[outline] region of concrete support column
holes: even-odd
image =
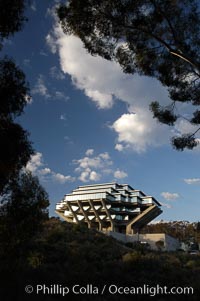
[[[98,220],[99,230],[100,231],[102,231],[102,223],[97,210],[95,208],[92,200],[89,200],[90,205],[93,210],[97,220]]]
[[[78,200],[79,209],[80,207],[82,214],[83,212],[84,217],[87,222],[88,226],[88,228],[91,228],[91,223],[86,212],[84,210],[81,202],[79,201]]]
[[[102,205],[106,212],[106,213],[110,220],[109,221],[111,225],[111,231],[114,231],[114,226],[110,213],[107,208],[105,203],[104,199],[101,199],[101,201]]]

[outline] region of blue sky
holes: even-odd
[[[5,42],[3,53],[12,56],[25,73],[30,84],[32,100],[27,106],[23,115],[19,118],[19,122],[30,132],[30,138],[33,143],[36,153],[28,164],[27,168],[37,175],[48,193],[51,201],[50,210],[50,215],[54,215],[55,204],[62,199],[64,195],[80,185],[115,181],[119,183],[129,183],[133,188],[142,190],[148,195],[152,195],[163,204],[163,214],[156,219],[199,221],[200,165],[200,147],[193,151],[178,152],[172,149],[169,140],[174,134],[192,130],[191,125],[184,120],[178,121],[174,128],[159,124],[152,117],[149,107],[150,101],[157,100],[164,104],[169,102],[167,91],[157,82],[149,78],[127,75],[123,74],[119,66],[115,63],[106,61],[99,57],[91,57],[86,51],[78,38],[64,35],[59,27],[54,14],[54,7],[57,1],[51,1],[33,1],[27,10],[26,14],[29,20],[25,25],[23,30]],[[189,105],[181,108],[187,114],[190,110]]]

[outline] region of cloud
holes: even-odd
[[[30,95],[26,95],[25,98],[26,103],[30,105],[31,103],[32,105],[33,100],[31,96]]]
[[[64,138],[65,142],[69,145],[73,145],[74,143],[72,139],[68,136],[64,136]]]
[[[172,205],[170,204],[165,203],[161,203],[162,206],[168,208],[166,209],[171,209],[172,207]]]
[[[83,182],[87,182],[92,181],[96,182],[100,180],[101,176],[100,173],[95,172],[97,171],[92,171],[89,169],[87,169],[85,170],[80,173],[79,180]]]
[[[35,1],[32,1],[31,6],[30,5],[31,10],[35,12],[37,10],[36,3]]]
[[[89,177],[91,181],[96,181],[100,180],[101,177],[102,176],[95,171],[93,171],[91,172]]]
[[[115,146],[115,149],[121,152],[122,151],[124,150],[124,146],[121,144],[117,143]]]
[[[56,79],[57,80],[61,80],[65,79],[65,76],[63,72],[55,66],[54,66],[50,68],[50,73],[51,77]]]
[[[115,75],[120,68],[119,66],[110,62],[106,61],[100,57],[94,57],[89,55],[84,48],[81,43],[79,39],[72,36],[67,36],[63,34],[61,29],[57,26],[53,34],[51,32],[46,38],[47,43],[54,54],[58,48],[58,52],[59,50],[61,68],[64,73],[70,74],[74,85],[81,90],[96,103],[99,108],[108,108],[112,107],[113,103],[113,93],[112,89],[108,89],[105,85],[108,73],[111,78],[115,78]]]
[[[53,181],[62,184],[69,182],[72,182],[78,179],[82,182],[97,182],[103,179],[105,182],[105,178],[109,177],[109,181],[113,181],[117,179],[124,179],[129,175],[125,171],[118,169],[120,168],[115,168],[110,156],[108,152],[103,152],[96,155],[94,149],[88,149],[83,157],[79,159],[71,161],[75,167],[72,175],[65,175],[58,172],[53,171],[46,163],[45,165],[42,153],[38,152],[32,156],[25,169],[32,171],[31,172],[39,177],[42,181],[47,182]],[[67,140],[69,139],[67,136]]]
[[[123,114],[120,118],[115,121],[111,127],[118,135],[117,142],[115,149],[121,151],[127,148],[130,148],[139,153],[146,151],[148,147],[153,146],[159,146],[164,144],[168,135],[169,138],[168,130],[166,126],[162,125],[158,126],[157,122],[153,119],[151,115],[143,108],[136,108],[134,113]]]
[[[108,153],[107,152],[103,153],[100,153],[99,155],[91,157],[92,154],[91,149],[89,155],[77,160],[73,160],[73,163],[78,166],[76,169],[76,171],[84,171],[88,172],[92,170],[90,169],[102,169],[109,166],[113,164]],[[88,155],[88,150],[86,152]]]
[[[125,172],[120,170],[116,170],[114,173],[114,177],[117,179],[123,179],[127,177],[129,175]]]
[[[199,185],[200,183],[200,178],[187,178],[189,179],[184,179],[184,182],[190,185],[194,184]]]
[[[129,148],[139,153],[145,151],[150,147],[156,147],[169,143],[169,138],[173,134],[171,130],[168,126],[159,124],[153,119],[152,114],[149,109],[149,103],[154,100],[158,100],[163,104],[167,104],[169,100],[166,90],[155,80],[151,78],[128,75],[123,73],[120,66],[116,62],[107,61],[98,56],[91,56],[85,49],[80,39],[74,36],[68,36],[64,34],[59,26],[55,25],[54,31],[49,35],[47,40],[51,41],[50,46],[51,50],[53,45],[53,53],[57,49],[60,59],[60,65],[63,72],[70,75],[73,83],[77,88],[82,90],[90,99],[96,103],[98,108],[103,109],[107,109],[113,106],[115,99],[119,99],[128,105],[128,113],[121,116],[112,124],[111,129],[115,131],[117,135],[117,141],[115,149],[121,151]]]
[[[65,122],[66,119],[66,115],[65,114],[61,114],[60,116],[60,120],[64,120]]]
[[[53,179],[54,179],[58,182],[62,184],[64,184],[68,182],[75,181],[73,180],[75,179],[70,176],[64,176],[63,174],[57,173],[53,173],[52,175]]]
[[[39,54],[42,56],[48,56],[48,55],[44,50],[40,50]]]
[[[29,59],[24,59],[23,61],[23,65],[27,67],[30,67],[30,64],[31,60]]]
[[[106,174],[108,169],[113,163],[111,160],[110,156],[107,152],[101,153],[95,156],[94,154],[94,150],[92,149],[88,149],[85,153],[85,157],[82,158],[77,160],[73,160],[73,163],[77,166],[74,171],[80,175],[78,177],[80,181],[85,182],[93,181],[96,182],[100,180],[104,174]]]
[[[34,87],[32,90],[32,94],[37,94],[45,98],[45,99],[49,99],[51,98],[61,100],[67,101],[71,98],[70,97],[66,95],[62,92],[57,90],[58,91],[51,92],[49,91],[45,82],[45,80],[44,76],[40,74]]]
[[[46,98],[47,99],[51,97],[50,93],[49,93],[47,88],[45,82],[43,75],[40,74],[38,78],[37,83],[36,82],[35,86],[32,91],[33,94],[38,94]]]
[[[43,157],[42,153],[38,152],[36,154],[32,155],[30,161],[27,163],[26,168],[26,169],[30,171],[34,174],[38,176],[42,181],[52,181],[57,182],[61,184],[65,184],[65,183],[74,181],[75,179],[74,177],[67,175],[68,176],[52,171],[49,167],[45,167],[45,165],[43,161]]]
[[[60,91],[56,91],[55,94],[55,98],[58,99],[62,100],[67,101],[71,98],[70,97],[65,95],[64,93]]]
[[[55,41],[52,35],[50,34],[49,33],[46,37],[46,42],[50,49],[53,54],[55,54],[57,51],[57,47],[55,43]]]
[[[102,178],[109,177],[109,181],[112,181],[118,179],[123,179],[129,175],[124,171],[119,169],[119,168],[115,170],[113,162],[108,152],[98,153],[100,154],[95,155],[94,153],[94,149],[89,149],[85,152],[85,156],[82,158],[77,160],[73,160],[73,162],[76,166],[75,170],[73,171],[78,175],[78,179],[83,182],[88,182],[92,181],[96,182],[102,179]]]
[[[94,149],[89,149],[85,152],[86,156],[88,156],[95,154],[94,153]]]
[[[161,195],[163,198],[169,201],[172,201],[177,199],[181,196],[177,193],[163,192],[162,191]]]
[[[40,167],[44,165],[42,159],[43,161],[42,157],[42,153],[38,152],[34,155],[32,155],[30,161],[27,163],[26,168],[27,169],[33,173],[35,173]]]
[[[47,168],[42,168],[44,169],[39,170],[39,172],[41,175],[45,175],[50,174],[52,173],[51,169]]]

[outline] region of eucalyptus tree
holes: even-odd
[[[1,143],[0,154],[0,194],[2,194],[6,186],[12,178],[17,177],[19,172],[27,163],[33,153],[32,144],[29,139],[29,133],[21,127],[22,126],[15,121],[16,117],[22,114],[27,103],[30,99],[30,89],[24,73],[15,63],[13,59],[12,59],[5,56],[0,58],[0,139]],[[27,0],[0,0],[0,51],[4,45],[4,41],[12,36],[23,28],[24,23],[27,19],[24,14],[25,8],[28,2]]]
[[[29,98],[29,86],[25,78],[23,71],[18,67],[15,64],[11,59],[5,58],[0,61],[0,135],[1,146],[0,151],[0,194],[13,177],[17,176],[21,168],[25,166],[33,153],[32,144],[29,139],[29,133],[23,129],[21,125],[15,122],[16,117],[23,113],[24,108]]]
[[[27,21],[27,19],[24,15],[24,11],[25,9],[27,0],[0,0],[0,49],[2,46],[3,40],[8,38],[14,34],[15,33],[21,30],[23,26],[25,21]]]

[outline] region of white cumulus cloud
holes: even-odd
[[[94,149],[89,149],[85,152],[86,156],[90,156],[94,154]]]
[[[86,169],[89,168],[95,168],[95,169],[99,168],[103,168],[105,166],[112,165],[112,161],[110,159],[109,154],[105,152],[106,153],[102,153],[97,156],[91,157],[91,155],[87,157],[87,156],[77,160],[74,160],[74,163],[78,165],[78,168]]]
[[[32,172],[33,173],[37,171],[42,165],[43,167],[43,164],[42,153],[38,152],[36,154],[32,155],[30,161],[27,163],[26,168],[28,170]]]
[[[75,172],[79,174],[79,179],[83,182],[95,181],[95,182],[100,180],[102,176],[108,169],[108,167],[112,165],[113,163],[110,158],[109,154],[107,152],[101,153],[95,156],[94,154],[94,150],[92,149],[88,149],[85,154],[86,156],[82,158],[77,160],[73,160],[73,162],[77,167],[75,168]]]
[[[114,173],[114,177],[117,179],[123,179],[127,177],[129,175],[127,173],[121,170],[116,170]]]
[[[169,201],[172,201],[177,199],[181,196],[177,193],[163,192],[162,191],[161,195],[163,198]]]
[[[196,184],[199,185],[200,183],[200,178],[187,178],[189,179],[184,179],[184,182],[190,185],[192,184]]]
[[[93,171],[90,173],[90,177],[89,177],[91,181],[99,181],[101,177],[101,175],[95,171]]]
[[[57,50],[57,46],[53,37],[51,34],[48,34],[46,37],[46,42],[50,48],[52,53],[55,54]]]
[[[66,176],[62,174],[58,173],[54,173],[53,171],[52,175],[53,179],[62,184],[64,184],[68,182],[74,181],[75,180],[74,178],[70,176]]]
[[[46,181],[55,181],[61,184],[68,183],[66,182],[71,182],[75,180],[75,178],[69,175],[65,175],[52,171],[49,167],[45,167],[45,166],[42,153],[38,152],[36,154],[32,155],[30,161],[27,163],[26,168],[26,169],[30,171],[34,174],[38,176],[41,180]]]
[[[112,127],[118,135],[117,142],[115,148],[121,152],[124,148],[133,148],[136,152],[140,153],[146,151],[147,148],[151,146],[158,146],[164,144],[166,140],[166,137],[169,137],[167,126],[163,125],[158,125],[156,121],[152,117],[144,108],[136,108],[134,113],[130,113],[124,114],[118,119],[113,123]]]
[[[39,170],[39,174],[43,175],[47,175],[52,173],[51,169],[48,168],[44,168]]]
[[[94,149],[89,149],[85,152],[85,156],[81,159],[73,160],[73,163],[77,166],[74,171],[78,175],[78,179],[83,182],[88,182],[92,181],[96,182],[101,180],[105,177],[109,177],[109,181],[113,181],[117,179],[123,179],[129,176],[128,175],[125,171],[119,169],[119,168],[115,169],[114,164],[108,152],[103,152],[96,155],[95,156]]]
[[[122,144],[118,143],[115,145],[115,149],[121,152],[122,151],[124,150],[124,146]]]

